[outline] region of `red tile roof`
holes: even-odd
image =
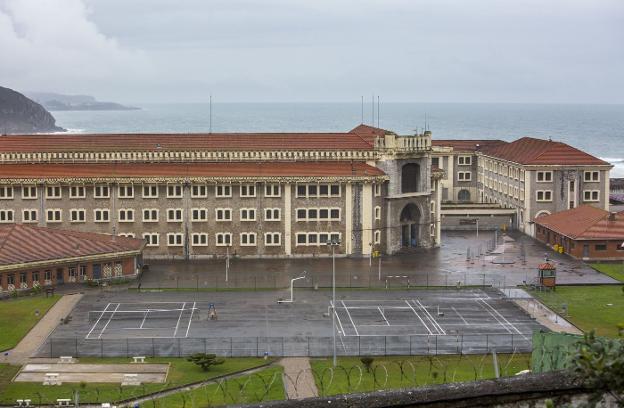
[[[527,137],[524,137],[513,142],[494,146],[489,146],[483,149],[483,153],[492,156],[502,159],[526,165],[609,165],[609,163],[562,142],[557,142]]]
[[[452,147],[454,151],[463,152],[474,152],[483,148],[488,147],[500,145],[508,143],[508,142],[500,140],[494,139],[473,140],[433,139],[432,144],[433,146],[444,147]]]
[[[0,265],[5,267],[11,265],[99,255],[117,253],[138,252],[142,250],[145,244],[143,240],[95,233],[55,229],[19,224],[0,225]]]
[[[612,214],[605,210],[588,205],[584,205],[573,209],[562,211],[557,213],[536,218],[535,223],[563,235],[573,239],[586,240],[610,240],[608,239],[624,240],[624,212],[621,212]]]
[[[0,179],[50,179],[66,177],[79,178],[130,178],[153,177],[270,177],[274,176],[297,177],[353,176],[357,177],[370,176],[381,176],[385,174],[382,170],[362,162],[326,161],[328,162],[220,162],[198,163],[123,163],[113,164],[109,163],[69,164],[8,164],[0,166]]]
[[[373,146],[357,134],[350,133],[233,133],[189,134],[64,134],[8,135],[0,136],[0,152],[49,152],[72,151],[149,151],[212,150],[371,150]]]

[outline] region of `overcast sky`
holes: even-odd
[[[221,101],[359,101],[361,95],[380,94],[385,101],[451,102],[517,102],[624,103],[624,0],[607,0],[293,0],[0,0],[0,84],[22,91],[44,91],[92,94],[100,99],[124,102],[205,102],[211,92]]]

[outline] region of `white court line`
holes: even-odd
[[[353,310],[374,310],[379,309],[377,308],[381,306],[344,306],[347,307]],[[411,309],[410,307],[402,306],[384,306],[383,305],[384,309],[395,310],[407,310]]]
[[[342,324],[336,309],[334,306],[333,302],[330,302],[330,303],[332,310],[336,317],[336,319],[340,327],[340,330],[343,335],[346,335]]]
[[[190,317],[185,336],[185,338],[188,338],[188,336],[192,321],[192,319],[194,312],[196,304],[196,302],[193,302],[193,304]]]
[[[418,318],[427,330],[431,336],[433,333],[416,311],[409,303],[406,299],[405,302],[410,308],[413,312]]]
[[[469,324],[464,318],[456,309],[455,307],[451,306],[451,307],[453,310],[460,318],[464,323],[465,325],[469,325]]]
[[[428,318],[432,323],[434,327],[438,333],[439,334],[445,335],[446,333],[444,330],[433,317],[430,313],[418,299],[414,300],[413,298],[412,301],[416,304],[418,304]]]
[[[180,312],[173,336],[173,338],[176,338],[177,333],[182,316],[183,312],[184,314],[184,310],[186,303],[185,301],[182,306],[182,310]]]
[[[357,328],[348,309],[344,303],[344,301],[341,301],[343,306],[344,307],[347,314],[356,333],[356,335],[359,335]]]
[[[93,326],[86,336],[85,339],[89,339],[89,337],[97,325],[104,314],[107,310],[111,303],[108,303],[105,308],[101,313],[97,320],[94,324]]]
[[[390,324],[387,319],[382,310],[381,307],[377,306],[379,307],[377,307],[380,313],[387,325],[388,326],[390,326]]]
[[[150,311],[150,309],[148,308],[145,313],[142,321],[139,327],[139,329],[142,329],[145,322]]]
[[[501,323],[500,319],[496,316],[489,310],[485,307],[484,307],[482,303],[487,304],[485,301],[481,300],[476,302],[481,306],[481,308],[490,314],[499,324],[505,328],[508,333],[512,334],[512,332],[509,327],[502,322]]]
[[[519,329],[505,318],[503,315],[485,301],[482,302],[485,304],[497,314],[502,319],[514,330],[519,334],[526,340],[528,340],[528,339]]]
[[[113,310],[106,324],[102,329],[99,335],[98,334],[98,338],[101,338],[106,329],[120,305],[118,303],[114,311]]]

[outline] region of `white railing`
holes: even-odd
[[[423,151],[431,149],[431,135],[427,134],[423,135],[403,136],[396,136],[396,151]]]

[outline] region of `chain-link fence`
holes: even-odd
[[[233,337],[211,338],[136,338],[114,339],[87,339],[75,337],[73,338],[50,338],[38,352],[38,356],[56,358],[61,356],[88,357],[130,357],[134,356],[181,357],[197,353],[212,353],[220,356],[233,357],[292,356],[322,357],[333,355],[333,337]],[[339,336],[336,340],[336,353],[340,356],[364,356],[470,354],[488,353],[494,350],[500,353],[519,352],[530,352],[532,348],[531,337],[518,334],[490,334],[488,335],[439,335],[405,336]]]

